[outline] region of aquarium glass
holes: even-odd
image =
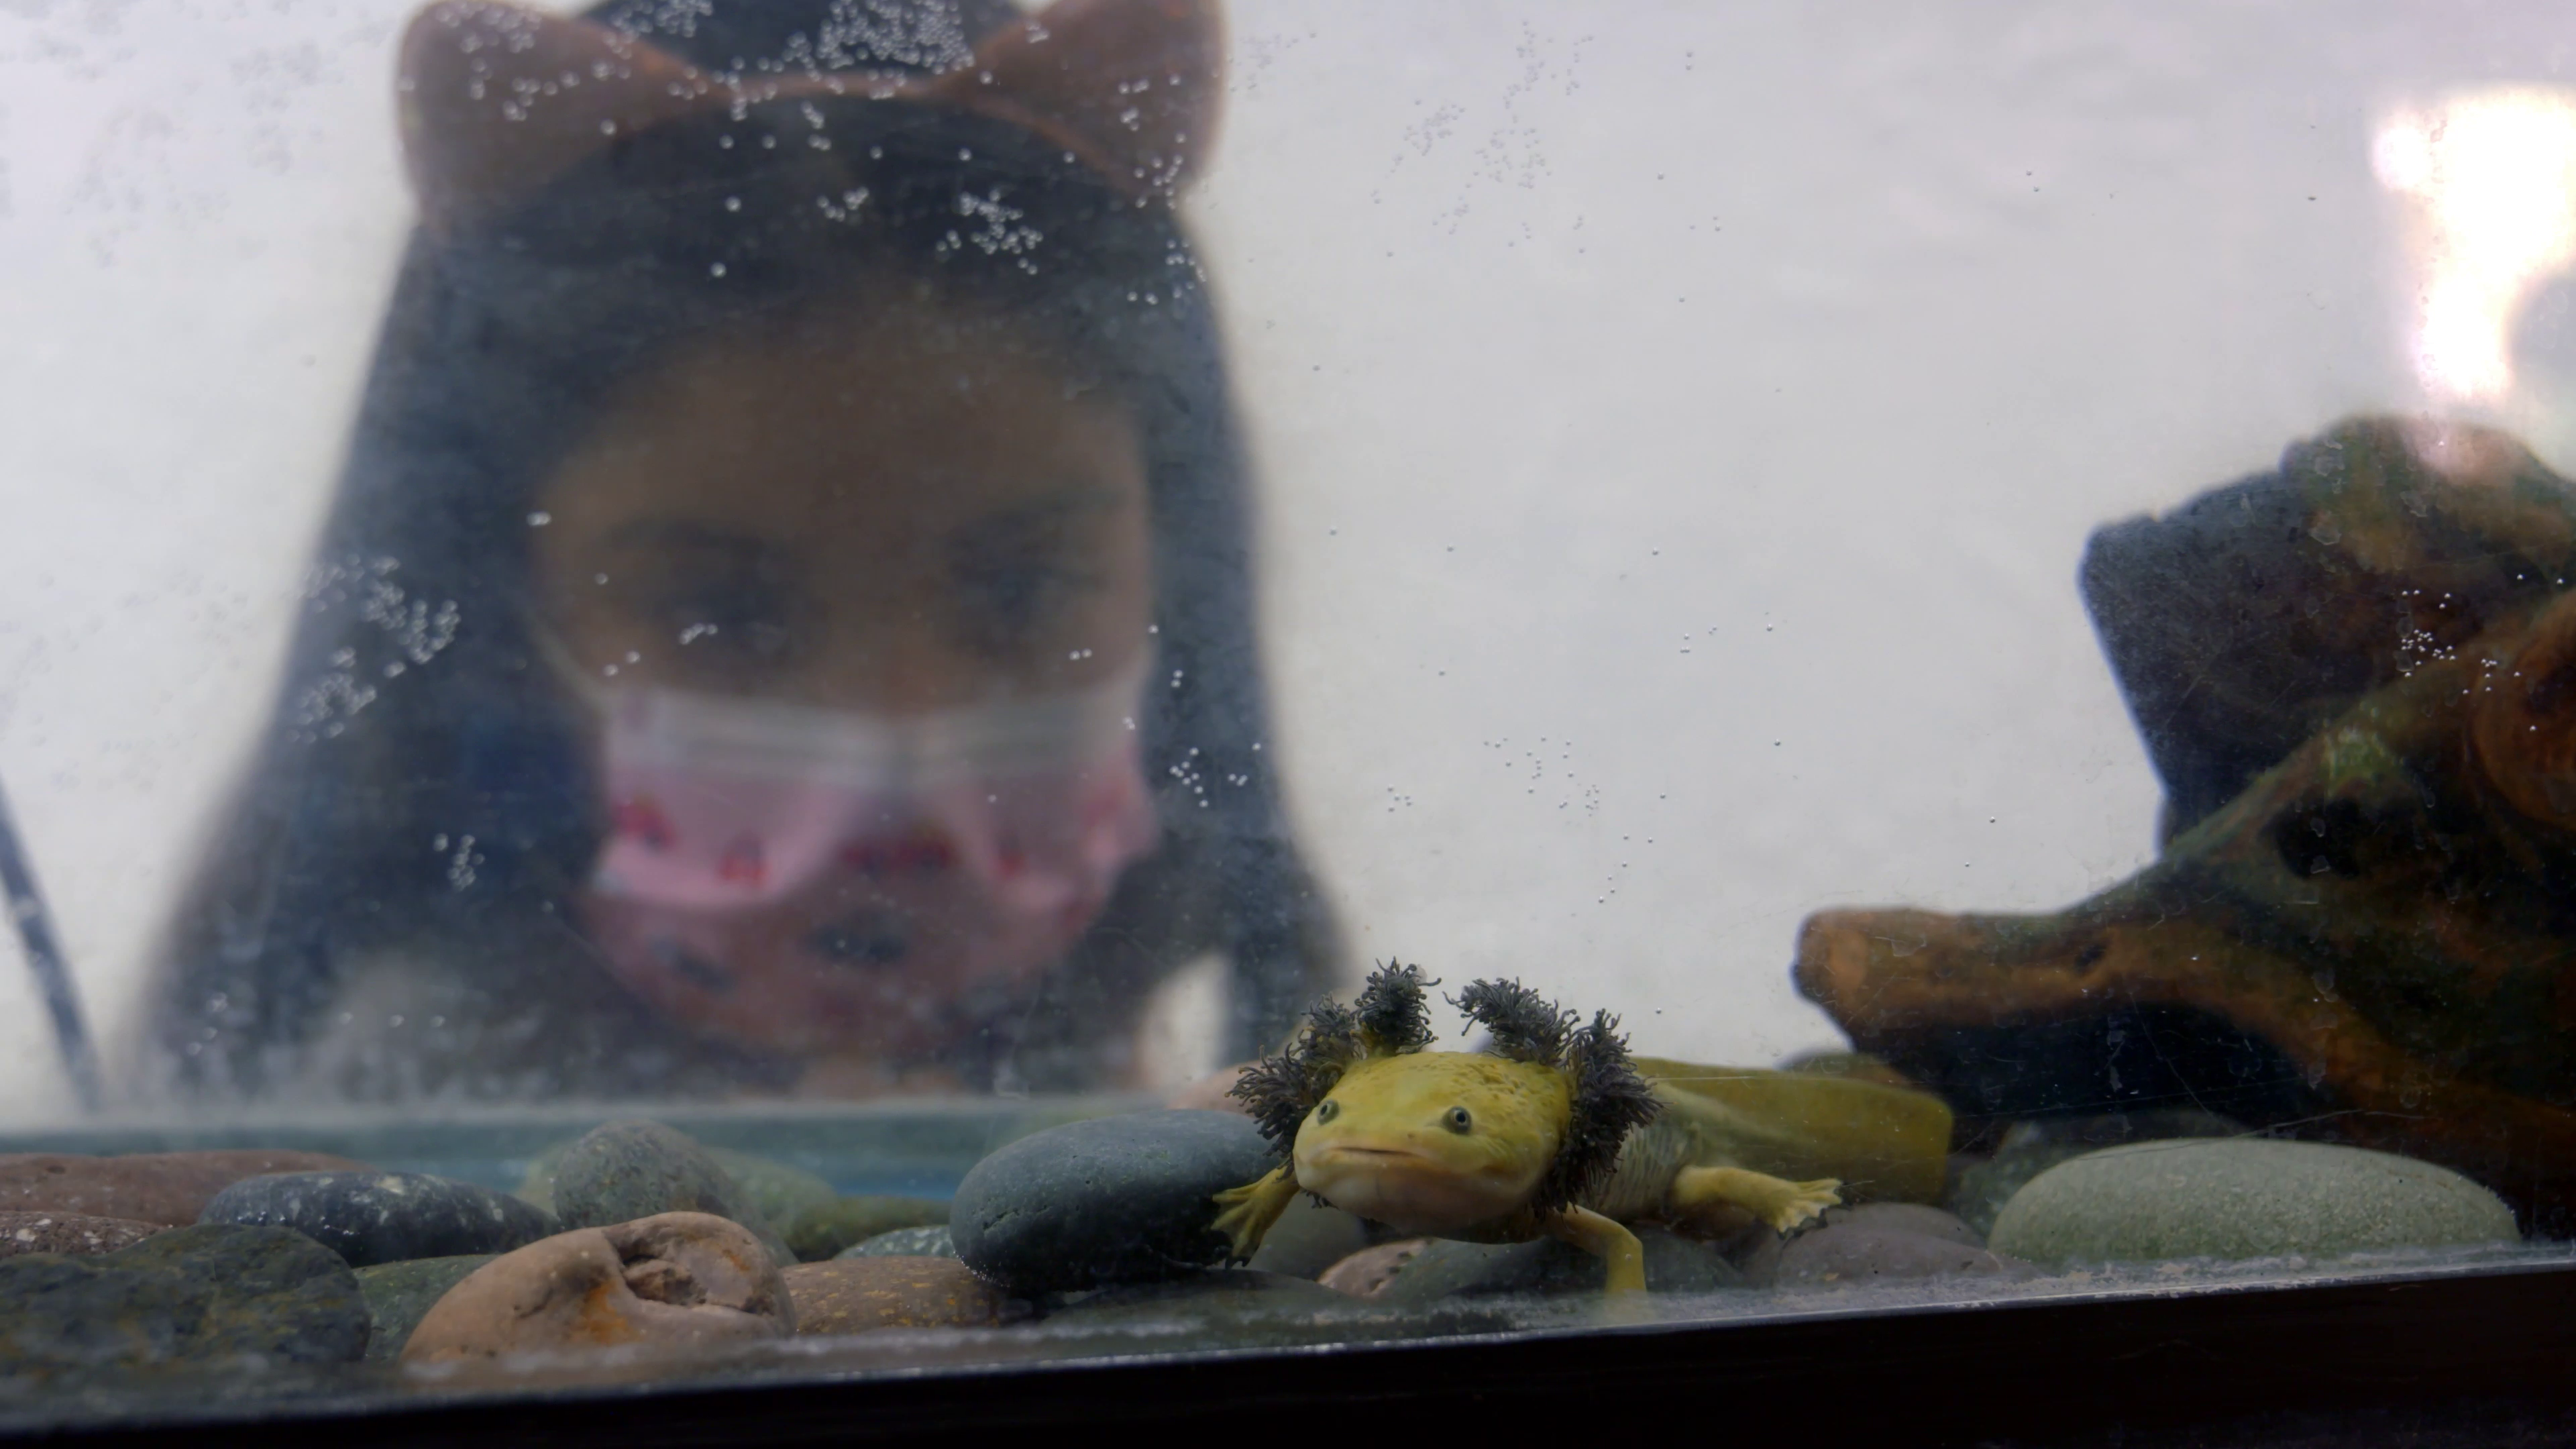
[[[854,1379],[1080,1359],[1527,1335],[2563,1268],[2576,1218],[2576,71],[2550,5],[1358,3],[1335,0],[436,0],[29,0],[0,7],[0,381],[11,404],[0,601],[0,1428],[663,1384]]]

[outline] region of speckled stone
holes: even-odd
[[[605,1124],[565,1148],[553,1159],[548,1192],[557,1221],[564,1227],[602,1227],[674,1212],[708,1213],[740,1224],[762,1240],[781,1267],[798,1260],[743,1188],[696,1140],[657,1122],[630,1121]]]
[[[1193,1110],[1160,1110],[1065,1124],[1010,1143],[972,1168],[957,1190],[950,1221],[959,1256],[975,1271],[1018,1296],[1172,1279],[1225,1261],[1230,1245],[1213,1227],[1216,1193],[1251,1182],[1276,1165],[1271,1149],[1248,1118],[1236,1114]]]
[[[299,1232],[280,1228],[219,1224],[174,1228],[112,1253],[88,1257],[34,1254],[0,1260],[0,1373],[208,1362],[249,1354],[301,1365],[351,1362],[363,1355],[370,1331],[367,1306],[355,1276],[341,1258]]]
[[[2004,1204],[2028,1182],[2059,1163],[2109,1147],[2147,1141],[2241,1136],[2249,1130],[2241,1123],[2197,1109],[2173,1108],[2087,1116],[2029,1120],[2012,1123],[1989,1158],[1965,1163],[1952,1173],[1945,1204],[1977,1234],[1989,1233]]]
[[[2048,1169],[2014,1196],[1999,1215],[1988,1245],[1997,1252],[2043,1263],[2158,1260],[2197,1257],[2334,1256],[2362,1250],[2517,1242],[2520,1236],[2510,1212],[2495,1194],[2449,1169],[2391,1154],[2325,1144],[2259,1139],[2208,1139],[2143,1143],[2091,1153]]]
[[[949,1204],[938,1200],[893,1196],[848,1196],[808,1208],[781,1225],[781,1235],[804,1262],[828,1260],[874,1238],[901,1230],[934,1227],[945,1230],[949,1219]]]
[[[944,1224],[893,1230],[851,1245],[836,1256],[836,1260],[886,1256],[958,1258],[951,1229]]]
[[[67,1213],[0,1211],[0,1258],[33,1253],[92,1255],[116,1251],[167,1229],[161,1224]]]
[[[468,1274],[429,1308],[399,1354],[404,1364],[488,1361],[510,1355],[572,1352],[625,1345],[685,1348],[778,1337],[795,1332],[793,1304],[766,1247],[742,1225],[710,1214],[679,1212],[603,1227],[564,1232],[494,1259]]]
[[[1130,1285],[1042,1301],[1035,1336],[1088,1357],[1108,1353],[1168,1354],[1185,1346],[1189,1351],[1294,1348],[1341,1348],[1360,1343],[1419,1343],[1427,1338],[1507,1332],[1526,1325],[1526,1305],[1490,1298],[1401,1305],[1367,1301],[1301,1278],[1237,1268],[1205,1270],[1165,1282]],[[1337,1355],[1292,1360],[1328,1373]],[[1245,1404],[1246,1423],[1262,1423],[1260,1406]],[[1312,1426],[1298,1425],[1293,1431],[1305,1435]]]
[[[795,1308],[799,1335],[846,1335],[882,1328],[980,1327],[997,1325],[1026,1313],[1026,1305],[1016,1303],[952,1257],[878,1255],[798,1265],[781,1271]]]
[[[1271,1331],[1283,1326],[1311,1330],[1316,1316],[1357,1307],[1351,1298],[1304,1279],[1246,1269],[1206,1270],[1161,1283],[1131,1285],[1097,1292],[1049,1310],[1044,1321],[1052,1328],[1142,1329],[1217,1346],[1235,1346],[1266,1341]]]
[[[552,1234],[557,1228],[547,1213],[516,1198],[485,1187],[424,1174],[375,1172],[307,1172],[254,1177],[228,1186],[207,1205],[201,1221],[289,1227],[314,1238],[357,1267],[415,1259],[504,1253]]]
[[[1477,1244],[1435,1239],[1397,1269],[1374,1297],[1389,1303],[1425,1303],[1447,1298],[1517,1294],[1599,1293],[1606,1285],[1606,1269],[1600,1260],[1554,1238],[1509,1245]],[[1649,1226],[1632,1227],[1644,1251],[1647,1288],[1654,1293],[1703,1293],[1744,1286],[1744,1280],[1714,1247]]]
[[[194,1224],[215,1194],[241,1179],[269,1173],[367,1169],[367,1164],[323,1153],[261,1149],[257,1150],[217,1150],[97,1157],[62,1154],[0,1154],[0,1211],[67,1212],[176,1226]]]
[[[420,1320],[446,1292],[483,1265],[494,1260],[493,1254],[414,1259],[361,1268],[355,1271],[370,1314],[371,1329],[366,1356],[368,1362],[394,1362]]]
[[[1409,1263],[1430,1245],[1431,1239],[1414,1238],[1393,1241],[1360,1250],[1331,1265],[1317,1280],[1321,1286],[1365,1300],[1379,1297]]]
[[[1168,1354],[1181,1344],[1197,1350],[1345,1347],[1357,1343],[1386,1342],[1417,1343],[1426,1337],[1503,1332],[1521,1325],[1517,1309],[1490,1298],[1398,1306],[1361,1300],[1304,1279],[1244,1269],[1202,1271],[1177,1280],[1120,1287],[1079,1296],[1047,1308],[1036,1329],[1043,1338],[1090,1352]],[[1335,1356],[1294,1360],[1318,1372],[1329,1372]],[[1260,1423],[1260,1407],[1246,1404],[1247,1423]],[[1292,1431],[1308,1435],[1312,1426],[1300,1424]]]

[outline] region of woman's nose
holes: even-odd
[[[929,608],[910,608],[883,612],[840,629],[829,656],[817,662],[816,683],[828,702],[841,707],[893,714],[918,714],[972,702],[991,696],[1001,670],[993,662],[975,657],[948,639]]]

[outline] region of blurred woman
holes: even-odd
[[[1084,1088],[1131,1081],[1140,1009],[1159,980],[1210,952],[1229,962],[1231,1054],[1274,1036],[1331,971],[1332,932],[1281,816],[1253,629],[1244,470],[1213,302],[1172,203],[1213,137],[1221,46],[1212,12],[1187,0],[1066,0],[1030,19],[997,0],[854,5],[842,0],[615,0],[576,20],[475,0],[443,0],[415,20],[400,67],[406,154],[422,207],[379,344],[276,714],[174,927],[152,1021],[172,1090],[393,1099]]]

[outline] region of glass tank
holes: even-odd
[[[0,592],[0,1431],[737,1384],[870,1384],[1013,1366],[1277,1356],[1401,1343],[1508,1344],[1849,1317],[2549,1273],[2576,1256],[2576,340],[2576,85],[2551,7],[1858,7],[1233,0],[316,0],[290,7],[60,2],[0,14],[0,374],[15,405]]]

